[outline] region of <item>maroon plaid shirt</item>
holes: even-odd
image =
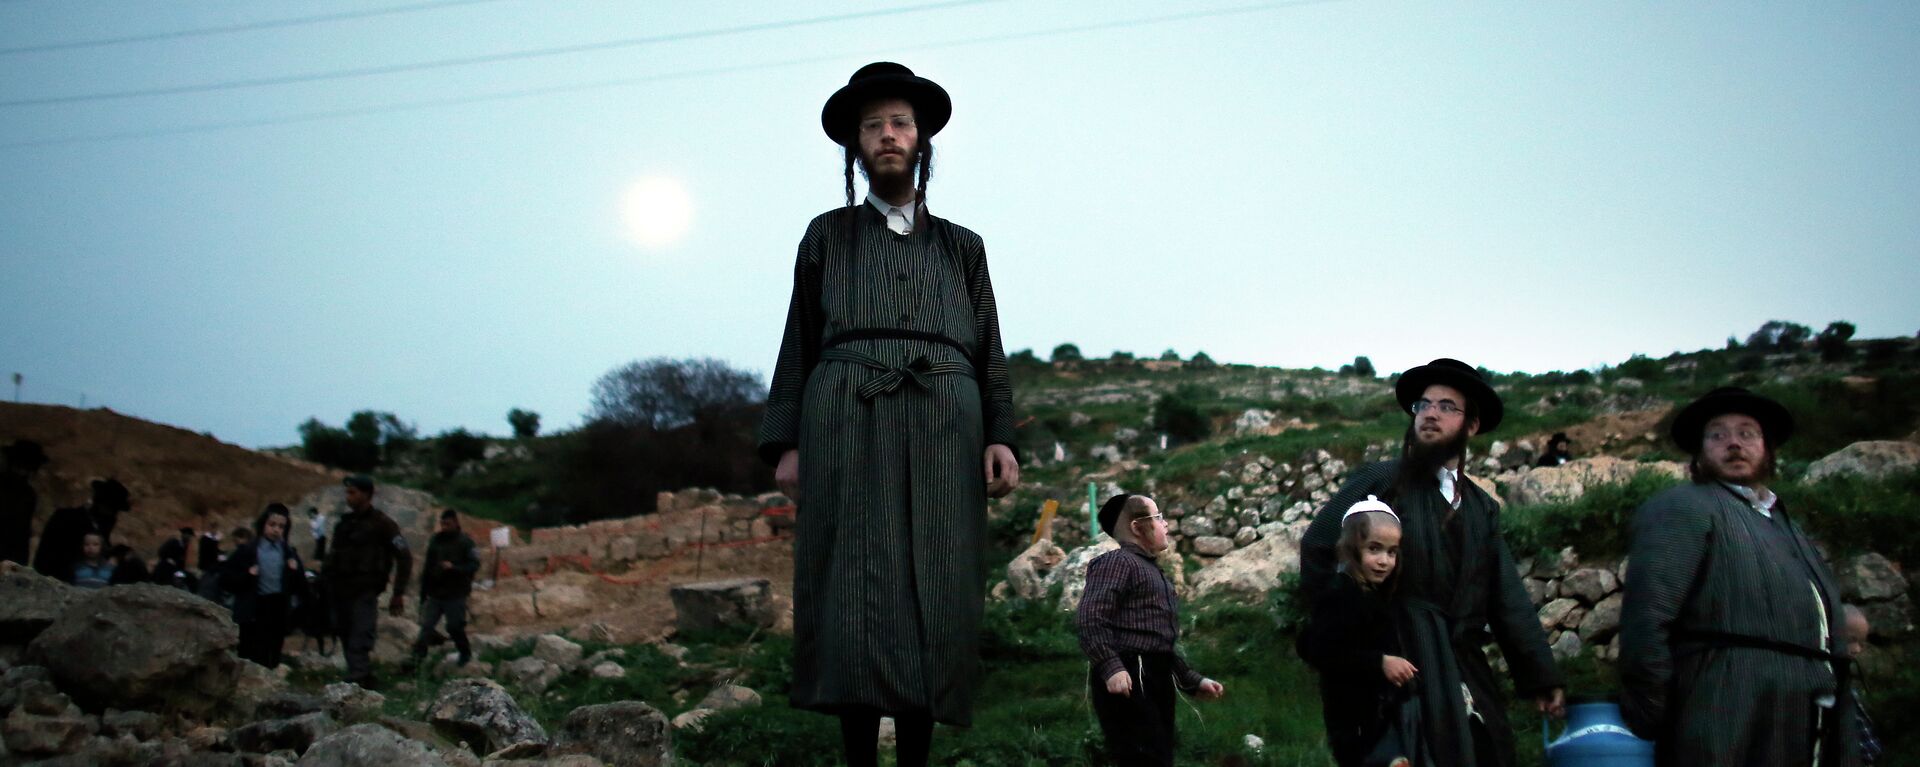
[[[1153,558],[1142,547],[1129,542],[1092,560],[1087,567],[1086,587],[1075,617],[1081,646],[1094,667],[1096,679],[1106,679],[1125,668],[1121,655],[1148,653],[1172,653],[1176,685],[1183,690],[1194,690],[1204,679],[1174,650],[1178,634],[1178,602],[1171,581],[1156,565]]]

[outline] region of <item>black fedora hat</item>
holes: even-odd
[[[907,67],[893,62],[875,62],[862,67],[851,76],[848,82],[830,97],[823,108],[821,119],[823,128],[829,137],[843,147],[857,143],[859,112],[866,104],[878,99],[902,98],[914,106],[916,125],[922,138],[929,138],[938,133],[947,123],[952,113],[951,99],[943,88],[930,80],[917,76]]]
[[[1720,387],[1709,392],[1685,406],[1674,419],[1670,434],[1678,447],[1690,454],[1700,452],[1706,424],[1715,417],[1731,413],[1749,415],[1761,424],[1766,443],[1770,446],[1782,445],[1793,435],[1794,421],[1789,411],[1778,402],[1740,387]]]
[[[49,460],[40,444],[34,441],[25,439],[19,439],[0,449],[8,465],[26,469],[34,469],[45,465]]]
[[[91,496],[94,505],[106,509],[116,511],[129,511],[131,507],[129,490],[124,484],[113,478],[94,479],[90,484]]]
[[[1500,397],[1475,368],[1461,361],[1449,358],[1439,358],[1427,364],[1407,370],[1396,383],[1396,397],[1403,410],[1409,408],[1421,398],[1427,387],[1437,384],[1446,385],[1459,390],[1474,402],[1478,423],[1477,434],[1487,434],[1495,430],[1503,419],[1504,407]]]

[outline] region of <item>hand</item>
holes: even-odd
[[[287,569],[290,571],[299,571],[299,563],[292,559],[288,559],[286,562]]]
[[[1417,668],[1403,657],[1387,655],[1382,658],[1383,673],[1387,680],[1396,686],[1403,686],[1417,674]]]
[[[389,612],[390,616],[397,617],[401,617],[404,607],[404,596],[400,594],[395,594],[391,599],[389,605]]]
[[[252,576],[258,576],[258,565],[249,567],[248,574]]]
[[[1556,718],[1565,718],[1564,688],[1555,687],[1549,692],[1537,696],[1536,701],[1537,708],[1541,713],[1550,715]]]
[[[1124,670],[1113,674],[1106,681],[1106,689],[1110,694],[1130,697],[1131,686],[1131,679]]]
[[[775,471],[775,478],[776,484],[782,493],[797,503],[800,499],[800,488],[799,457],[797,449],[791,449],[782,454]]]
[[[1224,695],[1224,687],[1221,683],[1209,678],[1204,680],[1200,683],[1195,696],[1202,700],[1216,700],[1220,698]]]
[[[1018,486],[1020,475],[1018,464],[1010,448],[1002,444],[991,444],[985,450],[983,459],[987,486],[987,492],[990,497],[997,498],[1005,496]]]
[[[443,559],[440,563],[440,568],[443,570],[450,570],[454,567],[451,562]]]

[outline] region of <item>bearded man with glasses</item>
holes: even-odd
[[[1793,418],[1782,404],[1739,387],[1722,387],[1685,406],[1675,418],[1670,432],[1677,446],[1691,454],[1692,483],[1662,492],[1635,511],[1622,611],[1620,670],[1625,720],[1636,734],[1654,741],[1659,765],[1749,765],[1762,767],[1860,764],[1855,736],[1857,721],[1846,679],[1845,623],[1839,585],[1812,540],[1789,518],[1787,504],[1768,487],[1775,477],[1776,451],[1794,432]]]
[[[1333,583],[1337,563],[1336,548],[1344,510],[1371,495],[1387,501],[1401,516],[1400,583],[1395,607],[1409,661],[1418,671],[1412,683],[1418,696],[1423,757],[1418,763],[1449,767],[1510,767],[1516,760],[1503,696],[1483,647],[1497,641],[1520,694],[1533,698],[1541,712],[1563,716],[1564,686],[1532,603],[1518,577],[1510,550],[1500,536],[1497,502],[1462,474],[1471,437],[1497,429],[1504,412],[1499,396],[1475,368],[1457,360],[1443,358],[1405,372],[1396,383],[1396,398],[1410,416],[1400,458],[1359,467],[1317,514],[1301,541],[1301,589],[1308,605]]]

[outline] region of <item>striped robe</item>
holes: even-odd
[[[986,573],[984,448],[989,444],[1014,444],[1012,397],[982,238],[969,230],[922,212],[911,235],[896,235],[870,204],[829,211],[813,219],[799,245],[791,305],[760,433],[760,455],[773,464],[786,449],[799,449],[801,478],[795,545],[793,705],[832,713],[860,706],[898,713],[924,713],[948,724],[968,725],[979,672],[978,635]],[[936,334],[958,342],[966,351],[925,340],[871,339],[822,348],[833,335],[854,329],[887,329]]]
[[[1817,696],[1835,694],[1836,680],[1829,663],[1821,660],[1755,647],[1705,647],[1698,632],[1731,633],[1818,649],[1843,648],[1840,592],[1835,579],[1806,535],[1786,517],[1785,501],[1777,501],[1771,518],[1759,514],[1742,498],[1720,483],[1699,483],[1669,489],[1651,499],[1635,512],[1622,616],[1619,673],[1624,688],[1623,713],[1633,731],[1656,742],[1660,764],[1708,767],[1715,765],[1770,766],[1811,765]],[[1857,765],[1851,736],[1823,743],[1822,765]],[[1839,716],[1842,732],[1852,732],[1851,698],[1842,692],[1835,708],[1823,710],[1821,717]]]
[[[1460,480],[1459,538],[1451,541],[1443,521],[1450,510],[1435,481],[1407,497],[1392,498],[1392,484],[1398,461],[1383,461],[1360,467],[1317,514],[1301,540],[1301,588],[1307,604],[1314,604],[1338,577],[1336,547],[1345,510],[1370,494],[1388,501],[1403,521],[1398,571],[1399,586],[1392,600],[1403,625],[1400,641],[1409,661],[1419,670],[1413,685],[1420,700],[1422,748],[1438,767],[1507,767],[1515,761],[1504,696],[1483,649],[1490,641],[1498,643],[1520,694],[1531,696],[1564,686],[1532,603],[1519,580],[1511,553],[1500,534],[1497,502],[1464,476]],[[1474,709],[1483,719],[1492,744],[1491,764],[1477,760],[1462,683],[1472,692]]]

